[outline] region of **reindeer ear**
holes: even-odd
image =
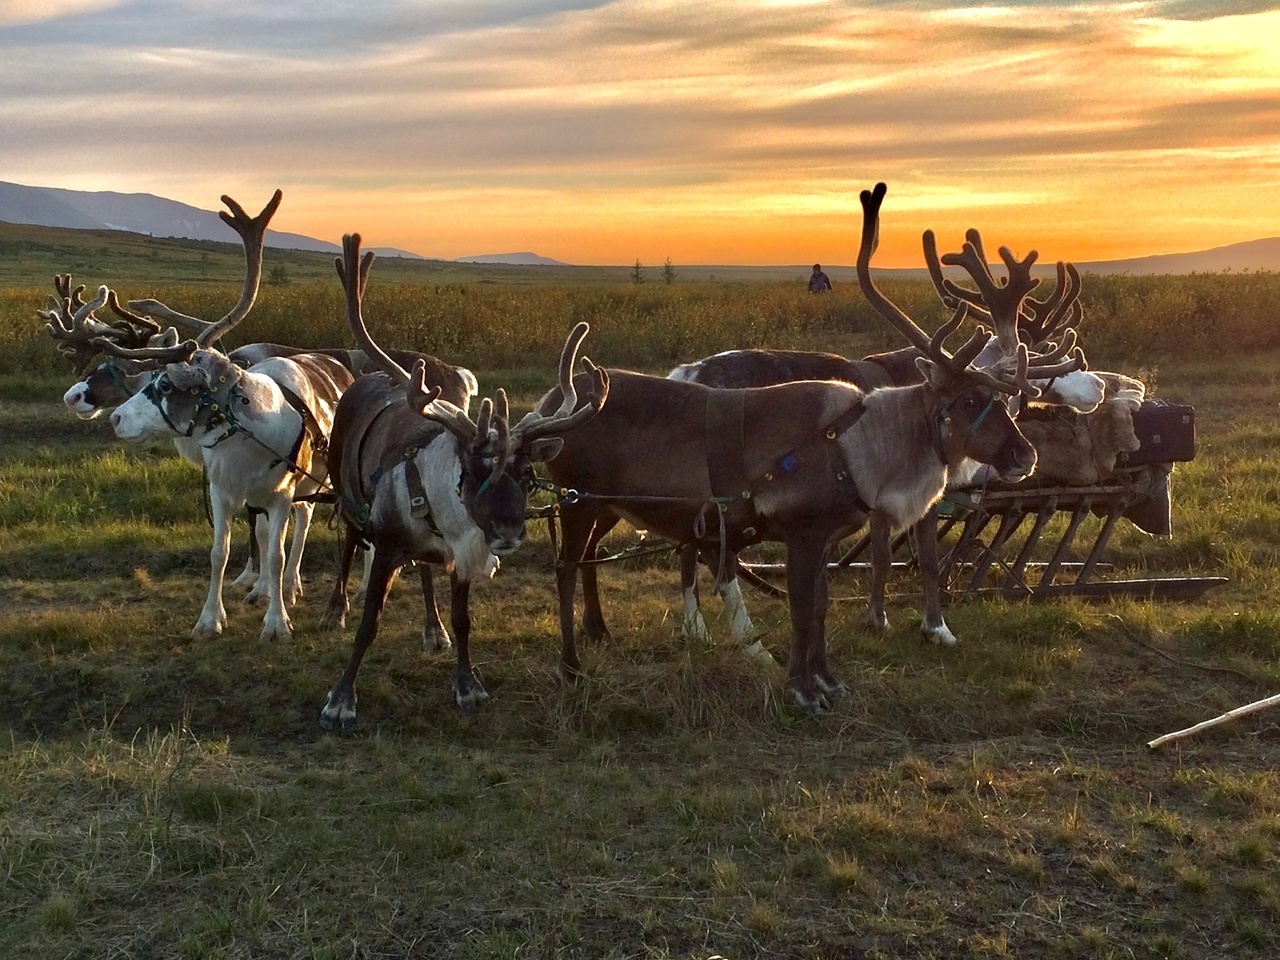
[[[917,368],[933,388],[942,389],[947,385],[949,377],[944,369],[938,364],[926,357],[920,355],[915,361]]]
[[[176,347],[180,341],[178,332],[176,327],[170,326],[166,330],[159,334],[155,335],[148,340],[148,346],[169,347]]]
[[[555,458],[562,450],[564,446],[564,439],[560,437],[547,437],[534,440],[528,444],[528,448],[530,459],[536,462],[546,462]]]

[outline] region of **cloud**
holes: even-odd
[[[252,194],[282,185],[318,210],[384,211],[399,247],[448,242],[464,253],[482,249],[474,225],[547,224],[540,209],[553,206],[561,222],[587,222],[607,209],[618,233],[699,219],[741,226],[745,220],[856,215],[856,186],[892,178],[900,208],[1057,210],[1098,192],[1101,175],[1127,176],[1130,193],[1159,178],[1133,158],[1170,159],[1202,171],[1215,155],[1250,158],[1232,172],[1244,187],[1252,170],[1266,178],[1267,145],[1276,146],[1280,14],[1198,19],[1177,3],[868,4],[650,0],[519,2],[223,2],[132,0],[102,14],[66,15],[55,30],[17,27],[0,36],[0,180],[157,192],[207,207],[223,192]],[[280,216],[288,230],[306,215],[288,201]],[[503,249],[537,246],[536,237],[495,241]],[[410,236],[415,217],[434,232]]]
[[[0,0],[0,27],[35,24],[100,12],[119,5],[125,0]]]

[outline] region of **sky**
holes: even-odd
[[[357,230],[367,242],[440,258],[527,251],[579,264],[852,264],[857,257],[861,189],[887,182],[877,266],[921,266],[920,234],[932,227],[943,250],[959,249],[965,228],[978,227],[988,248],[1037,249],[1042,260],[1086,261],[1190,251],[1280,234],[1280,5],[1246,0],[1125,2],[807,2],[803,0],[215,0],[0,0],[0,179],[35,186],[151,193],[214,210],[225,192],[256,212],[279,186],[285,199],[271,226],[332,241]]]

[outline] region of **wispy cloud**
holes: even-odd
[[[53,23],[0,29],[0,179],[77,188],[149,191],[210,207],[222,191],[251,198],[284,186],[281,227],[327,237],[356,228],[373,241],[443,256],[526,248],[578,262],[733,260],[744,262],[849,261],[858,212],[856,190],[880,178],[891,183],[883,258],[917,262],[919,229],[991,228],[1011,245],[1056,242],[1074,259],[1186,249],[1194,237],[1223,243],[1280,231],[1257,200],[1259,187],[1274,187],[1280,150],[1280,14],[1261,4],[1105,3],[772,3],[761,0],[566,2],[180,3],[135,0],[97,11],[70,3]],[[1170,193],[1199,191],[1215,178],[1216,222],[1189,224]]]

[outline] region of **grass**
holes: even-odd
[[[675,559],[662,555],[601,572],[612,640],[582,647],[587,679],[572,689],[559,681],[550,545],[543,529],[473,596],[473,660],[493,699],[472,718],[458,713],[449,690],[451,656],[421,651],[419,601],[409,583],[398,584],[360,678],[360,724],[350,738],[320,734],[317,711],[347,659],[350,636],[319,631],[336,541],[321,521],[313,527],[293,642],[267,646],[257,640],[261,610],[231,599],[227,634],[203,643],[189,637],[206,587],[208,540],[196,473],[163,444],[121,448],[106,425],[68,418],[55,369],[8,362],[0,377],[0,685],[8,709],[0,735],[0,955],[199,958],[256,957],[636,958],[1273,957],[1280,948],[1280,781],[1276,717],[1265,712],[1151,754],[1145,741],[1275,691],[1280,684],[1274,404],[1280,353],[1258,351],[1204,360],[1162,356],[1153,368],[1159,395],[1196,405],[1201,455],[1175,473],[1175,538],[1161,542],[1122,527],[1107,553],[1117,576],[1220,574],[1232,580],[1194,603],[966,601],[946,611],[961,645],[944,651],[919,642],[915,601],[898,599],[885,637],[862,632],[859,603],[834,602],[829,623],[834,662],[854,694],[820,723],[790,710],[777,682],[719,645],[682,642]],[[645,318],[688,315],[688,349],[741,334],[753,290],[680,297],[667,292],[494,291],[492,300],[550,342],[576,308],[599,310],[597,361],[662,342]],[[471,357],[484,386],[509,383],[525,405],[551,374],[519,350],[514,325],[494,352],[512,365]],[[759,333],[814,346],[853,304],[833,299],[820,308],[800,300],[789,331]],[[748,598],[766,646],[781,659],[789,632],[784,605],[756,594]],[[845,598],[860,588],[843,579],[832,590]]]

